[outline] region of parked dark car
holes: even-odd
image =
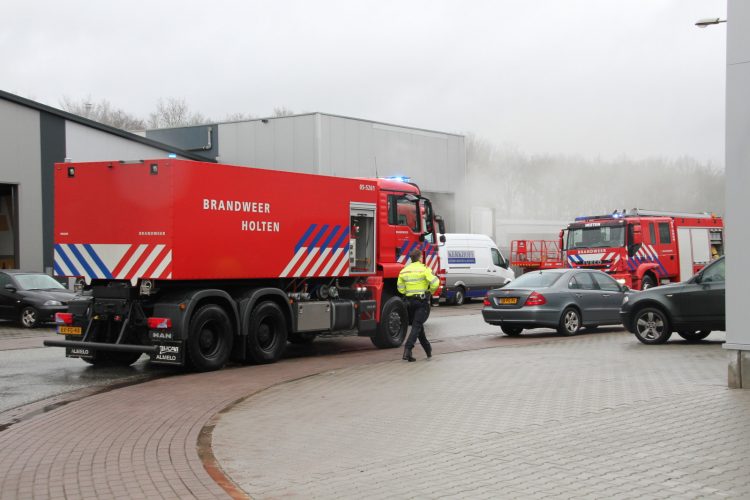
[[[27,272],[15,270],[1,270],[0,275],[0,318],[16,320],[24,327],[32,328],[44,322],[54,321],[54,313],[67,311],[67,304],[76,293],[67,289],[52,277],[43,273]]]
[[[530,272],[522,275],[504,287],[490,291],[485,299],[482,314],[487,323],[500,326],[504,333],[511,336],[519,335],[524,329],[543,327],[556,328],[561,335],[575,335],[582,327],[592,329],[601,325],[620,324],[619,311],[624,296],[629,290],[602,271],[577,269],[555,269]]]
[[[721,257],[685,282],[664,285],[632,294],[623,302],[620,314],[622,322],[629,331],[645,344],[661,344],[666,342],[675,331],[687,341],[699,341],[705,339],[712,330],[725,330],[725,259]]]

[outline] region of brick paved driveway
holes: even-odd
[[[441,355],[426,363],[387,362],[339,370],[277,386],[249,398],[222,415],[213,432],[214,455],[235,483],[255,498],[437,498],[443,496],[479,498],[750,498],[750,392],[726,389],[726,356],[718,342],[693,345],[678,341],[664,346],[644,346],[622,332],[578,336],[564,341]]]

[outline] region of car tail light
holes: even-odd
[[[149,329],[168,329],[172,327],[172,322],[170,318],[149,317],[147,320]]]
[[[523,306],[538,306],[543,305],[547,303],[546,298],[541,294],[535,291],[528,296],[528,297]]]
[[[71,313],[59,313],[59,312],[55,314],[55,322],[56,324],[67,325],[72,325],[73,323],[73,314]]]
[[[489,298],[489,296],[485,296],[483,301],[483,305],[486,306],[490,306],[492,305],[491,302]]]

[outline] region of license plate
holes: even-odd
[[[79,326],[58,326],[57,331],[58,334],[67,335],[82,335],[82,328]]]
[[[512,305],[517,304],[519,298],[515,297],[503,297],[499,299],[499,303],[502,305]]]

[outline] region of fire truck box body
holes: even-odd
[[[47,344],[68,347],[68,355],[95,361],[98,351],[121,351],[115,344],[135,343],[155,361],[185,363],[193,320],[191,315],[206,304],[216,304],[225,310],[211,321],[221,325],[224,312],[233,327],[235,357],[245,359],[243,344],[257,342],[252,336],[267,333],[268,325],[253,325],[255,307],[268,302],[271,320],[278,320],[277,308],[284,313],[284,323],[279,328],[288,330],[290,340],[309,341],[302,333],[354,329],[371,336],[379,348],[400,345],[407,323],[402,305],[389,305],[384,314],[398,318],[390,339],[379,322],[385,303],[395,296],[395,281],[410,249],[423,248],[426,265],[439,270],[437,251],[435,225],[431,207],[414,184],[382,179],[352,179],[169,159],[136,162],[63,163],[55,165],[55,232],[54,267],[56,275],[83,277],[90,292],[78,305],[70,304],[73,317],[61,330],[71,333],[66,342],[54,341]],[[181,343],[174,359],[157,356],[162,349],[159,339]],[[101,334],[103,320],[114,334]],[[161,319],[161,332],[154,326]]]

